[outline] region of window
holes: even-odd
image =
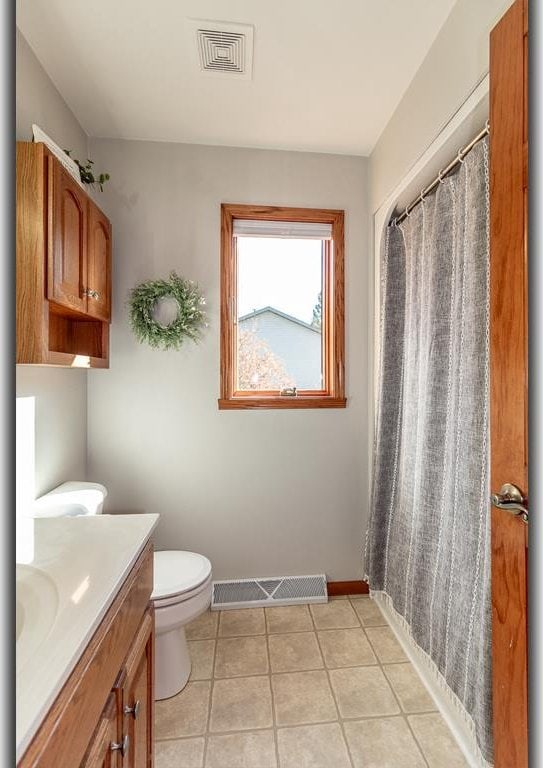
[[[335,210],[267,207],[223,204],[221,211],[221,389],[219,404],[220,409],[345,407],[344,376],[344,212]]]

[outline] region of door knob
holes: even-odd
[[[121,742],[112,742],[110,745],[110,751],[120,751],[123,758],[128,751],[130,742],[128,734],[123,737]]]
[[[124,714],[127,715],[132,714],[133,718],[137,719],[140,707],[140,702],[141,701],[137,700],[132,707],[128,706],[128,705],[124,707]]]
[[[528,509],[526,505],[527,501],[519,489],[514,484],[505,483],[501,488],[499,493],[492,494],[491,499],[492,505],[522,519],[527,524],[529,517]]]

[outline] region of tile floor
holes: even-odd
[[[155,768],[467,768],[466,762],[444,722],[375,603],[366,596],[332,599],[328,604],[246,609],[204,614],[186,628],[192,659],[192,675],[185,689],[176,697],[156,703]]]

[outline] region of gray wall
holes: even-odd
[[[29,366],[17,366],[16,385],[16,396],[33,395],[36,399],[36,453],[35,460],[36,482],[36,495],[40,495],[63,481],[70,479],[86,479],[86,371]],[[16,43],[16,140],[32,140],[32,123],[36,123],[62,147],[68,149],[73,148],[82,157],[87,157],[87,136],[43,69],[23,37],[17,29]]]
[[[489,32],[511,4],[511,0],[457,0],[455,5],[376,145],[370,157],[370,212],[375,212],[465,100],[489,68]]]
[[[35,396],[35,493],[36,497],[69,479],[86,479],[86,456],[87,446],[86,423],[86,372],[79,370],[69,370],[61,368],[34,366],[16,366],[16,396]]]
[[[187,547],[208,553],[219,577],[326,570],[333,579],[361,576],[360,550],[367,510],[368,485],[367,414],[368,380],[364,362],[369,351],[365,305],[371,306],[367,254],[369,212],[374,212],[437,134],[488,69],[488,34],[511,0],[458,0],[370,157],[369,204],[366,160],[360,158],[133,142],[91,141],[90,155],[114,176],[100,201],[112,218],[114,241],[114,309],[110,370],[88,372],[89,478],[105,482],[110,489],[109,510],[143,509],[162,513],[157,542],[163,547]],[[218,412],[218,291],[219,205],[222,201],[272,203],[346,208],[347,217],[347,390],[350,400],[346,411]],[[38,494],[68,478],[86,476],[86,371],[18,367],[17,393],[36,395],[37,431],[36,485]],[[199,281],[208,298],[211,322],[204,342],[175,353],[156,352],[136,345],[127,326],[124,302],[129,288],[138,281],[166,273],[172,268]],[[44,128],[60,145],[87,156],[87,137],[20,34],[16,33],[17,139],[30,139],[32,121]]]
[[[88,149],[86,134],[43,68],[23,36],[17,28],[16,36],[16,140],[32,140],[32,124],[37,123],[61,148],[73,150],[73,155],[81,159],[86,158]]]
[[[353,157],[116,140],[90,140],[91,156],[112,175],[101,201],[113,225],[113,314],[110,370],[88,372],[88,479],[105,483],[110,492],[105,511],[143,510],[162,514],[156,537],[157,548],[190,548],[210,556],[217,578],[326,572],[333,580],[362,577],[361,553],[367,513],[367,332],[365,317],[367,298],[367,160]],[[233,202],[340,208],[346,211],[347,410],[219,411],[219,243],[221,202]],[[128,326],[126,303],[128,292],[137,282],[167,275],[171,268],[199,283],[207,299],[210,325],[200,346],[189,343],[179,352],[159,351],[137,344]]]

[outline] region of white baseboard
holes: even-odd
[[[447,724],[464,755],[470,768],[492,768],[492,764],[487,762],[481,754],[475,739],[475,730],[473,721],[456,695],[448,685],[431,658],[416,643],[412,637],[406,621],[394,608],[388,595],[384,592],[370,591],[370,596],[375,600],[391,627],[404,651],[416,670]]]

